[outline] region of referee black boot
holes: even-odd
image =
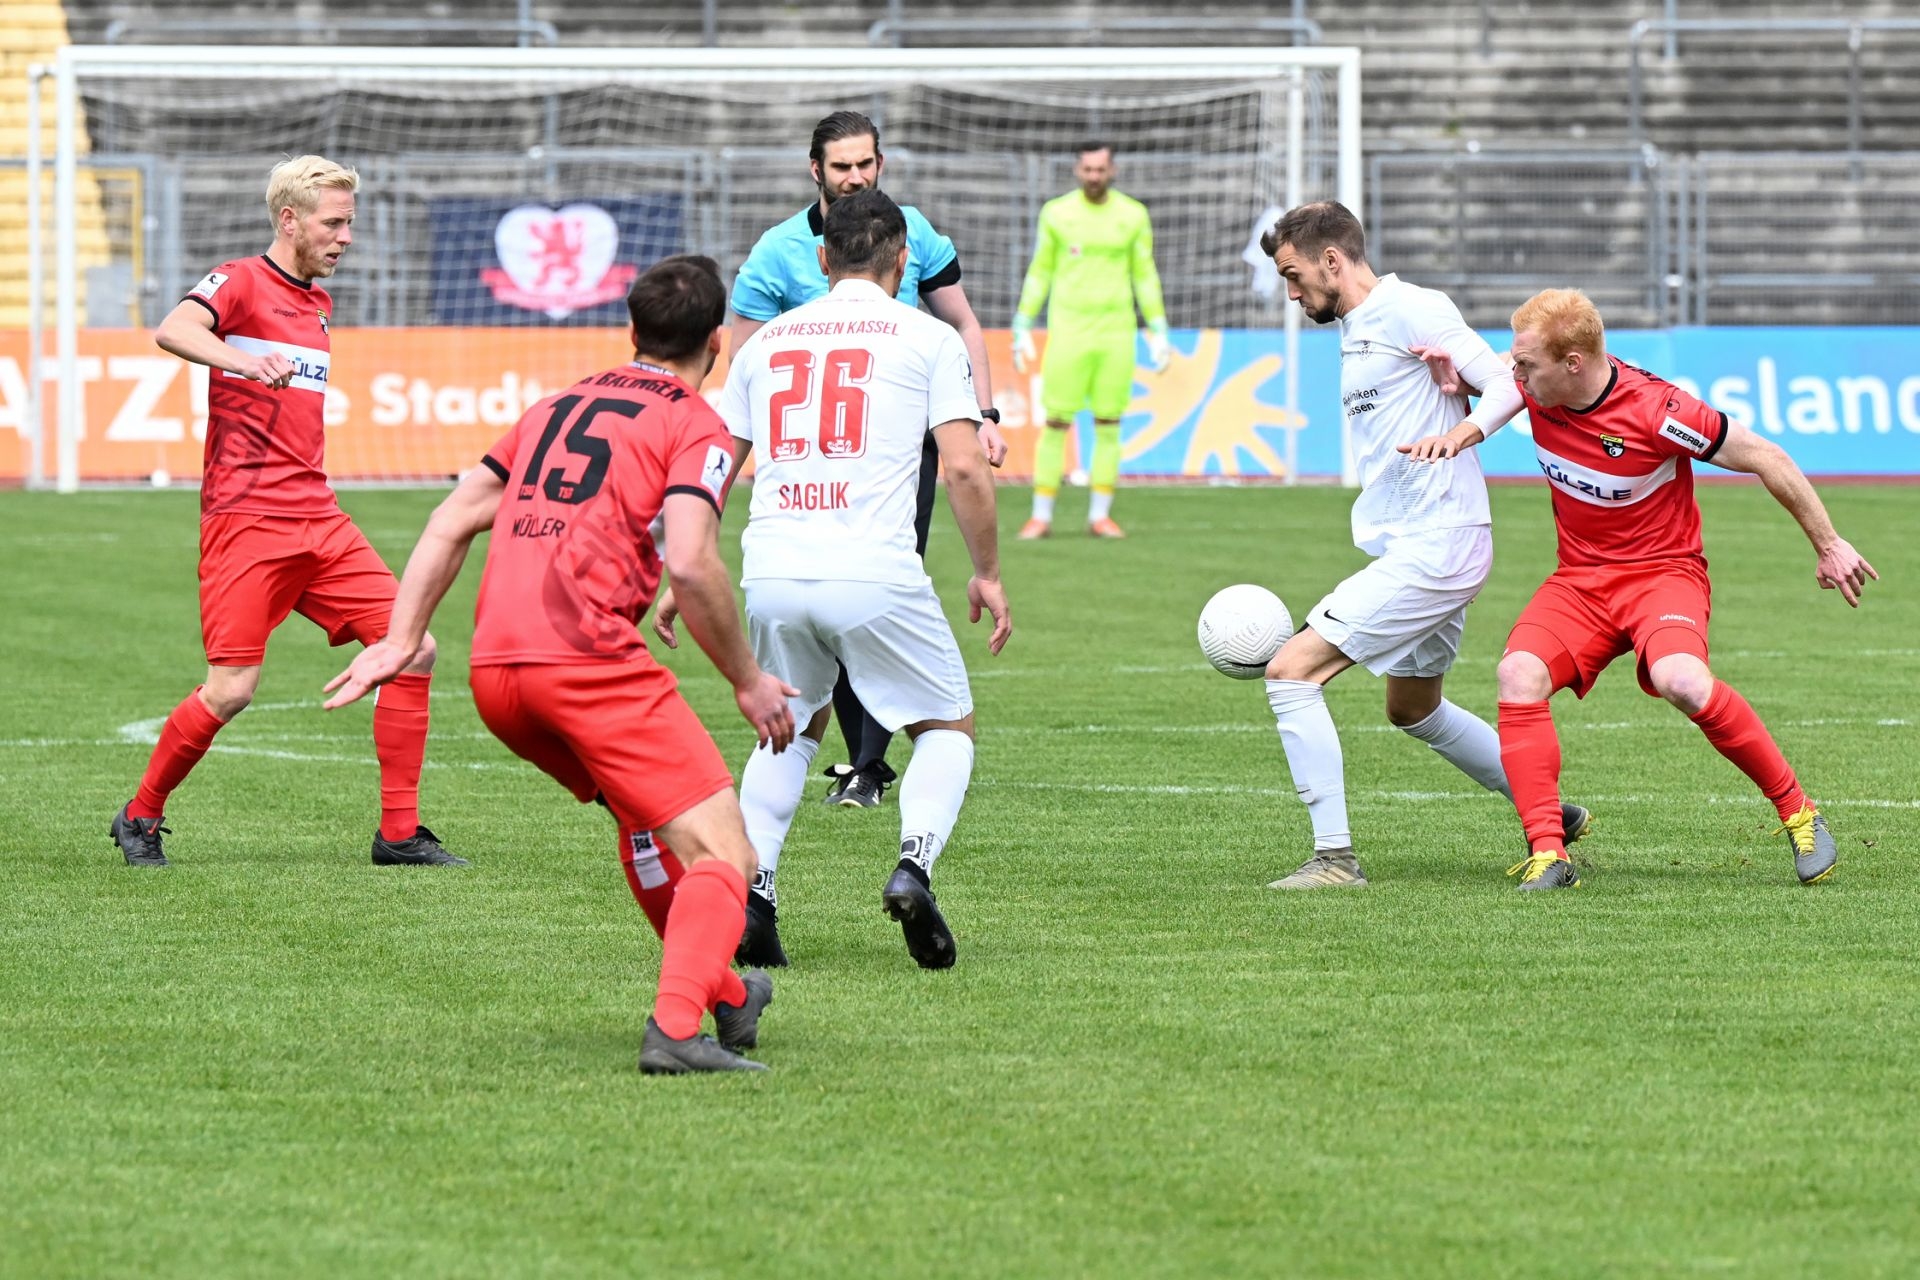
[[[469,861],[451,854],[442,847],[434,834],[423,825],[418,826],[414,835],[404,840],[388,841],[376,829],[371,855],[373,864],[379,866],[469,866]]]

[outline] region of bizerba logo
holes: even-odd
[[[1654,471],[1638,476],[1619,476],[1601,472],[1542,448],[1536,443],[1537,462],[1542,472],[1562,493],[1589,504],[1614,507],[1636,504],[1673,479],[1677,472],[1677,459],[1667,458]]]
[[[1696,454],[1704,453],[1712,442],[1685,424],[1671,417],[1667,417],[1660,431],[1661,435],[1673,440]]]

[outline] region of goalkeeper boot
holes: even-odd
[[[1561,807],[1563,826],[1563,843],[1569,847],[1587,835],[1591,831],[1592,820],[1590,811],[1581,806],[1562,802]]]
[[[638,1065],[642,1074],[659,1075],[737,1071],[767,1071],[767,1066],[743,1057],[722,1045],[711,1036],[700,1033],[678,1040],[668,1037],[650,1016],[647,1020]]]
[[[128,866],[165,867],[170,865],[163,852],[161,834],[171,834],[170,829],[164,827],[162,818],[133,818],[128,815],[129,802],[110,822],[110,835],[118,844]]]
[[[1122,528],[1113,520],[1109,517],[1102,517],[1090,522],[1088,526],[1088,532],[1090,536],[1103,539],[1122,539],[1127,536]]]
[[[1520,877],[1519,889],[1525,891],[1543,890],[1578,887],[1581,882],[1576,868],[1565,852],[1549,851],[1531,853],[1528,858],[1508,869],[1506,874]]]
[[[933,970],[951,968],[956,960],[955,941],[919,868],[903,860],[891,876],[883,891],[883,904],[889,915],[900,923],[909,953],[922,968]]]
[[[1047,538],[1050,534],[1051,529],[1050,522],[1036,517],[1028,520],[1022,527],[1018,535],[1019,540],[1035,540]]]
[[[373,864],[379,866],[469,866],[469,861],[451,854],[442,847],[434,834],[423,825],[418,826],[413,836],[400,841],[388,841],[376,829],[371,856]]]
[[[773,1000],[773,986],[770,976],[762,970],[754,969],[740,975],[747,994],[744,1003],[736,1007],[723,1002],[715,1004],[714,1015],[717,1039],[723,1047],[735,1052],[756,1047],[758,1023],[762,1012]]]
[[[774,904],[759,893],[750,891],[746,902],[746,923],[734,957],[734,963],[759,967],[787,967],[789,963],[777,931],[777,910]]]
[[[1830,875],[1837,864],[1837,847],[1824,818],[1814,806],[1806,805],[1771,834],[1787,833],[1794,858],[1795,869],[1801,884],[1819,883]]]
[[[1267,888],[1285,890],[1349,887],[1366,887],[1368,883],[1352,849],[1318,851],[1289,875],[1268,884]]]

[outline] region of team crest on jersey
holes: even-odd
[[[323,335],[330,335],[329,318],[325,310],[321,309],[316,309],[316,313],[319,323]]]
[[[1619,458],[1625,453],[1626,443],[1623,437],[1602,434],[1599,438],[1607,455],[1612,458]]]

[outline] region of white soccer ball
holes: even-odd
[[[171,480],[169,472],[163,468],[157,468],[150,475],[150,484],[155,488],[166,488],[170,486]]]
[[[1273,655],[1291,638],[1294,629],[1291,616],[1278,595],[1257,584],[1240,584],[1223,588],[1210,599],[1201,612],[1198,624],[1198,640],[1203,653],[1215,668],[1229,677],[1248,680],[1262,678]]]

